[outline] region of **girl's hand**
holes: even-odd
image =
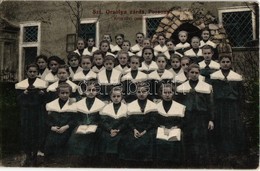
[[[144,135],[147,131],[145,129],[140,135],[140,137]]]
[[[134,129],[134,136],[135,138],[139,138],[140,136],[140,134],[138,130]]]
[[[208,125],[208,129],[211,130],[215,129],[214,128],[214,123],[211,121],[209,121]]]
[[[27,89],[22,93],[27,94],[28,94],[28,90]]]
[[[57,132],[58,134],[59,127],[57,126],[52,126],[51,129],[51,131]]]
[[[111,137],[113,137],[117,135],[118,131],[114,129],[111,129],[110,133]]]
[[[39,92],[40,95],[43,95],[44,93],[43,89],[42,91],[41,89]]]
[[[66,126],[63,126],[58,129],[58,133],[62,134],[63,133],[69,128],[69,125],[64,125]]]

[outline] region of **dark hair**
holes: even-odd
[[[125,42],[129,43],[130,48],[131,46],[131,42],[128,40],[123,40],[123,44]]]
[[[166,39],[165,35],[163,33],[159,33],[158,35],[157,33],[157,38],[160,36],[164,37]]]
[[[112,43],[112,38],[111,34],[104,34],[103,37],[106,35],[107,35],[111,38],[110,39]]]
[[[144,52],[146,49],[150,49],[151,50],[153,55],[153,59],[152,59],[153,61],[155,57],[154,53],[154,49],[150,46],[148,47],[144,47],[142,50],[142,57],[143,59]]]
[[[230,59],[230,60],[232,64],[232,56],[228,55],[224,55],[219,57],[219,61],[220,61],[224,58],[226,58]]]
[[[69,65],[69,61],[73,58],[76,58],[80,63],[80,55],[78,53],[74,52],[69,52],[68,56],[67,54],[68,63]]]
[[[55,61],[60,65],[65,64],[64,59],[63,61],[60,57],[56,56],[52,56],[48,58],[48,67],[49,69],[49,65],[51,61]]]
[[[181,62],[182,57],[180,55],[176,54],[172,54],[170,57],[171,62],[173,59],[177,59]]]
[[[70,73],[69,66],[67,65],[61,65],[58,67],[58,71],[60,69],[65,69],[68,74],[70,75]]]
[[[208,31],[209,32],[209,36],[211,36],[211,33],[209,28],[205,27],[205,28],[201,30],[201,36],[204,31]]]
[[[136,34],[136,38],[138,34],[141,34],[144,38],[144,33],[140,32],[137,32]],[[136,39],[135,41],[137,43],[138,43]]]
[[[43,59],[47,64],[48,60],[48,59],[46,55],[40,54],[42,55],[37,56],[35,60],[36,63],[39,59]]]
[[[112,88],[110,92],[110,97],[114,91],[120,91],[122,96],[123,94],[123,88],[120,86],[116,86]]]
[[[159,57],[163,57],[165,60],[167,64],[168,59],[167,58],[164,54],[164,53],[159,52],[157,56],[156,55],[156,60],[155,60],[156,62]]]
[[[171,42],[175,45],[174,40],[172,39],[166,39],[165,44],[168,44],[166,43]]]
[[[88,59],[92,62],[90,63],[93,63],[93,57],[89,55],[84,55],[81,57],[81,61],[84,59]]]
[[[106,57],[105,56],[104,52],[100,51],[102,50],[97,50],[93,53],[93,57],[94,59],[95,55],[102,55],[102,58]]]
[[[202,51],[206,49],[210,49],[213,53],[214,52],[213,49],[213,47],[209,45],[205,45],[201,48],[202,50]]]
[[[188,72],[193,68],[197,68],[200,72],[200,68],[198,64],[193,63],[191,64],[190,64],[188,68]]]
[[[118,36],[122,37],[123,41],[124,39],[124,34],[116,34],[115,36],[115,40]]]
[[[114,63],[115,63],[115,58],[111,55],[107,55],[106,57],[105,55],[104,62],[110,60]]]
[[[60,89],[65,88],[69,88],[70,94],[72,92],[72,88],[69,84],[65,82],[61,82],[56,89],[58,94],[60,91]]]
[[[25,69],[26,73],[29,69],[29,68],[33,67],[37,69],[37,73],[39,70],[39,68],[37,64],[35,63],[30,63],[32,64],[28,64]]]
[[[187,56],[183,56],[182,58],[181,56],[181,61],[185,60],[189,60],[189,64],[191,62],[190,58]]]

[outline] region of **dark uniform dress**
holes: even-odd
[[[184,124],[184,140],[187,165],[191,164],[192,166],[203,165],[207,164],[207,160],[209,156],[208,137],[208,125],[209,121],[213,121],[213,114],[212,109],[213,107],[212,86],[200,80],[196,81],[189,80],[177,87],[177,91],[179,94],[178,99],[180,97],[179,102],[186,106],[186,110]]]
[[[41,90],[45,91],[47,87],[47,82],[44,81],[38,78],[34,79],[26,79],[16,84],[15,87],[17,91],[17,95],[18,103],[20,107],[21,135],[21,139],[22,149],[27,155],[31,156],[31,153],[36,156],[38,149],[39,151],[43,144],[45,136],[45,123],[46,115],[44,101],[44,95],[40,93]],[[29,90],[27,94],[23,94],[25,90]]]
[[[57,81],[48,86],[47,91],[47,102],[50,102],[56,99],[57,97],[58,99],[57,89],[59,85],[62,81]],[[72,93],[71,97],[74,98],[75,98],[75,100],[79,99],[79,95],[77,91],[78,87],[79,86],[75,84],[71,81],[69,80],[65,80],[67,81],[63,81],[69,84],[72,88]]]
[[[106,105],[102,101],[97,98],[89,99],[91,98],[84,98],[76,103],[77,107],[78,114],[77,119],[77,125],[70,138],[68,142],[68,154],[71,155],[82,155],[92,157],[90,156],[95,156],[97,153],[97,147],[96,145],[98,141],[99,135],[99,129],[100,117],[99,113],[103,108]],[[79,125],[97,125],[98,129],[94,133],[84,134],[77,134],[76,131]]]
[[[147,80],[147,74],[144,73],[140,71],[136,70],[132,70],[130,69],[121,79],[122,84],[123,88],[124,96],[125,100],[127,103],[131,103],[132,101],[136,100],[136,85],[138,82],[142,82]]]
[[[150,91],[152,99],[160,99],[159,90],[160,92],[160,86],[163,84],[167,83],[171,83],[171,82],[173,79],[173,74],[169,71],[168,70],[164,70],[164,71],[161,76],[159,74],[157,69],[156,71],[154,71],[149,74],[148,75],[148,80],[150,84]]]
[[[199,49],[194,49],[192,48],[184,52],[184,55],[189,57],[190,59],[190,63],[194,63],[197,64],[205,59],[204,58],[202,55],[202,50],[198,48]]]
[[[205,63],[205,59],[203,62],[202,60],[199,64],[200,68],[200,75],[204,76],[205,78],[205,82],[209,84],[211,84],[212,80],[210,78],[210,74],[211,74],[215,72],[220,69],[220,67],[219,63],[216,62],[212,60],[210,62],[208,65]]]
[[[151,101],[147,99],[148,100],[136,100],[129,104],[128,105],[128,123],[129,129],[126,133],[122,138],[120,144],[119,155],[120,159],[135,161],[152,161],[152,160],[154,156],[154,148],[155,124],[156,104],[155,104]],[[134,136],[134,129],[137,129],[140,133],[144,131],[145,130],[147,131],[142,137],[136,138]]]
[[[157,118],[157,123],[158,127],[163,127],[169,129],[173,128],[171,127],[176,127],[182,129],[183,118],[184,116],[185,110],[185,106],[181,104],[174,101],[161,101],[161,102],[157,104],[158,113]],[[156,160],[160,162],[161,161],[168,161],[172,163],[173,164],[181,164],[183,160],[184,155],[183,148],[183,142],[182,137],[180,141],[170,141],[158,139],[156,139],[156,146],[155,144],[156,150]]]
[[[118,155],[118,148],[119,142],[126,128],[127,106],[126,104],[122,103],[117,104],[111,103],[107,105],[106,105],[100,113],[101,120],[100,124],[101,130],[101,136],[100,140],[99,149],[100,154],[111,154]],[[110,135],[110,131],[111,129],[115,129],[120,130],[118,134],[116,136],[112,137]]]
[[[65,154],[67,142],[71,135],[72,131],[75,127],[75,117],[77,114],[77,110],[76,105],[75,103],[69,104],[69,100],[65,101],[59,100],[61,99],[57,99],[47,104],[46,105],[46,109],[48,113],[47,122],[49,133],[46,139],[45,148],[45,154],[48,155],[60,156]],[[51,129],[52,126],[56,126],[61,127],[66,125],[69,125],[69,127],[64,133],[60,134],[53,131]]]
[[[231,70],[230,70],[226,78],[223,74],[221,69],[211,75],[213,89],[214,93],[215,113],[215,123],[216,141],[219,153],[228,154],[226,153],[235,154],[241,152],[245,149],[245,134],[244,125],[241,117],[240,108],[242,105],[243,96],[242,87],[242,76],[238,74]]]
[[[101,88],[100,95],[100,99],[105,101],[109,101],[110,100],[110,96],[109,96],[111,89],[115,86],[117,86],[121,84],[121,81],[120,83],[122,73],[119,71],[115,69],[109,70],[103,69],[105,70],[100,71],[97,75],[98,82]]]

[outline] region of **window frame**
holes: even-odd
[[[219,24],[223,25],[223,16],[222,18],[223,13],[241,12],[243,12],[251,11],[252,28],[253,40],[256,40],[256,21],[255,10],[253,6],[237,6],[235,7],[228,7],[218,8],[218,14],[219,20]],[[240,49],[242,48],[246,48],[248,47],[243,47],[239,46],[241,47],[231,47],[234,48]]]
[[[83,18],[82,20],[81,18],[80,24],[91,24],[95,23],[96,29],[95,42],[95,46],[98,47],[99,43],[99,36],[100,38],[99,31],[99,22],[98,18]]]
[[[142,18],[142,25],[143,29],[142,30],[145,36],[146,38],[147,36],[147,32],[146,19],[157,18],[161,18],[162,16],[162,18],[166,16],[165,14],[151,14],[149,15],[143,15]],[[152,40],[152,37],[151,38]]]
[[[24,22],[20,23],[20,28],[19,45],[19,51],[18,68],[18,80],[21,81],[23,76],[23,71],[25,66],[24,65],[23,52],[23,48],[30,47],[36,47],[37,49],[37,55],[40,55],[41,47],[41,22],[31,21],[26,21],[28,22]],[[31,26],[37,26],[38,28],[37,38],[37,42],[25,42],[23,41],[24,35],[24,27],[29,27]]]

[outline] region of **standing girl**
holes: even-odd
[[[98,50],[94,52],[93,55],[93,64],[92,71],[96,73],[98,73],[102,70],[105,69],[104,64],[103,66],[104,60],[104,53],[100,50]]]
[[[58,79],[57,74],[59,65],[65,64],[63,60],[60,57],[56,56],[52,56],[48,58],[48,66],[51,72],[50,72],[46,75],[45,80],[46,81],[50,84],[54,83],[54,82],[58,81]]]
[[[208,130],[212,130],[214,128],[213,121],[213,104],[212,87],[208,84],[203,81],[199,80],[199,76],[200,70],[199,66],[196,64],[191,64],[188,69],[189,80],[178,86],[177,89],[178,95],[180,99],[181,104],[186,106],[185,120],[184,137],[185,148],[186,154],[186,161],[189,166],[197,167],[206,165],[208,161],[209,157],[208,136]]]
[[[202,51],[199,47],[199,43],[200,39],[198,37],[194,36],[193,38],[192,36],[191,42],[191,46],[192,48],[184,52],[184,55],[189,57],[191,59],[191,63],[195,63],[197,64],[203,60],[204,59],[202,55]]]
[[[85,46],[85,40],[84,39],[79,37],[77,41],[77,48],[74,52],[78,54],[80,56],[82,56],[84,54]]]
[[[122,73],[123,75],[125,74],[128,69],[129,71],[128,63],[128,59],[129,57],[127,51],[122,50],[120,51],[119,52],[117,57],[119,64],[114,68],[116,69]]]
[[[93,37],[89,37],[87,40],[87,46],[85,50],[83,55],[88,55],[92,56],[95,51],[99,49],[96,47],[95,46],[95,41]]]
[[[80,61],[80,57],[77,53],[73,52],[69,53],[67,57],[68,60],[68,64],[70,67],[69,66],[70,76],[68,76],[72,79],[74,75],[75,74],[81,71],[82,71],[82,69],[79,65]]]
[[[131,47],[131,51],[134,53],[135,53],[139,52],[142,48],[143,46],[144,34],[140,32],[139,32],[137,33],[136,34],[136,44],[135,45]]]
[[[25,160],[21,162],[21,166],[29,166],[31,165],[36,166],[37,162],[37,153],[43,143],[45,135],[44,136],[45,129],[44,124],[45,120],[44,107],[44,92],[47,87],[47,82],[37,78],[38,72],[38,66],[35,64],[31,64],[26,67],[26,73],[28,78],[20,82],[15,85],[15,89],[17,90],[17,95],[18,103],[20,107],[21,134],[21,138],[22,150],[26,155]]]

